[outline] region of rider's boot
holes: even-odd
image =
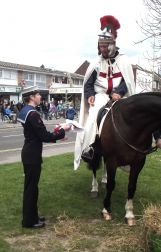
[[[94,158],[95,153],[96,154],[100,154],[100,140],[98,135],[97,134],[95,141],[95,142],[85,149],[83,151],[81,156],[84,161],[90,163],[88,162],[92,162]]]
[[[94,148],[92,145],[88,147],[84,150],[83,151],[81,156],[84,161],[89,163],[90,162],[93,160],[94,154]]]

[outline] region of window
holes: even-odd
[[[63,84],[67,84],[67,77],[63,77],[62,82]]]
[[[156,89],[156,81],[154,81],[153,84],[153,88]]]
[[[25,72],[24,74],[24,78],[26,85],[26,87],[29,87],[34,85],[34,73]]]
[[[17,77],[17,72],[12,70],[4,70],[4,79],[10,79],[15,80]]]
[[[79,80],[78,79],[74,79],[74,84],[79,85]]]
[[[46,76],[42,74],[36,74],[36,84],[39,89],[42,89],[40,88],[44,89],[46,84]]]
[[[34,74],[30,73],[24,73],[24,78],[27,82],[28,81],[34,82]]]
[[[46,83],[46,76],[41,74],[36,74],[36,82],[41,82]]]
[[[58,76],[55,76],[54,81],[56,83],[58,83]]]
[[[4,70],[4,79],[11,79],[11,72],[7,70]]]
[[[0,69],[0,78],[2,78],[2,69]]]
[[[62,83],[62,77],[58,77],[58,83]]]

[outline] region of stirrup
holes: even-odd
[[[91,162],[93,160],[94,154],[94,148],[91,146],[87,148],[82,152],[81,158],[86,162]]]

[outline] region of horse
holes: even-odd
[[[95,152],[93,160],[89,162],[88,166],[93,170],[94,177],[96,178],[96,172],[99,167],[99,164],[103,156],[105,163],[107,174],[106,195],[103,203],[104,207],[102,211],[103,216],[107,221],[112,219],[111,204],[111,199],[112,193],[115,187],[115,178],[117,167],[130,165],[127,200],[125,207],[126,214],[125,215],[125,219],[128,225],[131,226],[135,225],[135,217],[133,209],[133,199],[135,194],[138,176],[144,165],[146,160],[146,155],[150,153],[152,149],[152,135],[154,131],[161,130],[161,93],[157,92],[148,92],[146,93],[136,94],[124,99],[121,99],[114,103],[107,115],[104,121],[101,134],[100,135],[99,141],[96,141],[94,146]]]

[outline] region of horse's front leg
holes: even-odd
[[[131,199],[127,199],[125,206],[125,212],[126,210],[125,219],[126,223],[130,226],[136,225],[135,224],[135,217],[133,211],[133,200]]]
[[[105,219],[106,220],[110,220],[112,219],[111,204],[111,196],[113,191],[115,187],[115,179],[116,171],[117,167],[112,163],[106,163],[107,175],[107,183],[106,187],[107,189],[106,196],[104,200],[104,208],[102,212],[103,216]]]
[[[128,198],[125,207],[126,214],[125,215],[125,220],[129,226],[131,226],[135,225],[136,221],[135,220],[135,216],[133,210],[133,199],[136,189],[136,187],[138,176],[140,172],[143,167],[145,162],[145,158],[142,159],[132,164],[131,166],[129,178],[128,191]]]
[[[92,185],[91,194],[91,198],[95,198],[98,197],[98,183],[96,177],[96,170],[93,170],[93,174]]]

